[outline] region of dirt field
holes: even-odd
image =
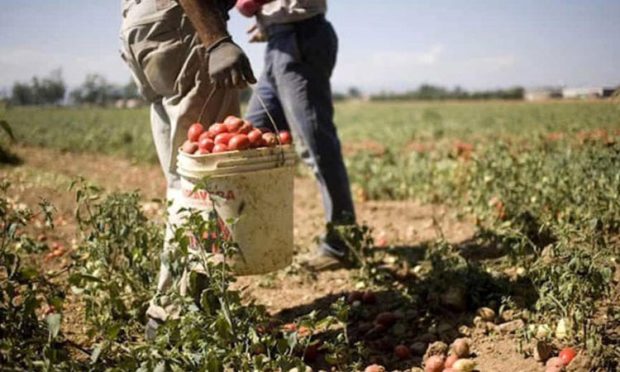
[[[0,167],[0,177],[9,179],[14,185],[15,200],[31,205],[37,203],[40,196],[49,199],[58,209],[58,228],[53,236],[46,237],[50,241],[55,241],[70,247],[75,232],[72,217],[74,205],[74,195],[66,189],[75,177],[81,176],[109,190],[131,191],[140,190],[144,197],[146,207],[157,209],[159,205],[148,201],[162,196],[165,188],[163,177],[158,167],[132,164],[128,161],[99,155],[83,154],[79,155],[32,147],[22,147],[15,150],[24,161],[22,165]],[[466,218],[459,218],[450,210],[440,205],[423,205],[413,202],[366,202],[358,200],[356,205],[360,221],[365,222],[374,229],[375,240],[379,245],[414,251],[420,248],[420,243],[437,238],[438,230],[434,221],[438,221],[445,238],[453,243],[460,243],[471,237],[475,226]],[[341,294],[355,289],[355,284],[346,270],[327,272],[315,276],[298,269],[291,269],[260,277],[241,277],[236,285],[241,290],[246,300],[264,304],[272,314],[285,318],[291,314],[298,314],[320,308]],[[518,353],[515,339],[509,335],[489,336],[473,331],[473,346],[479,371],[536,371],[544,369],[531,358],[526,359]],[[304,253],[312,250],[314,238],[322,231],[322,208],[314,181],[307,177],[297,177],[295,181],[295,240],[298,253]],[[76,313],[80,305],[69,301],[65,333],[80,343],[80,316]],[[460,316],[451,321],[464,321],[463,325],[471,326],[471,317]],[[66,255],[52,265],[67,265],[70,258]],[[456,327],[460,324],[451,323]]]

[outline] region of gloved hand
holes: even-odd
[[[254,75],[249,61],[247,57],[240,47],[234,43],[229,36],[218,41],[207,49],[208,55],[208,69],[211,80],[217,88],[243,88],[248,84],[252,84],[256,83],[256,79]]]

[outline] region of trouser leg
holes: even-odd
[[[197,122],[206,100],[211,93],[213,88],[204,70],[197,65],[192,68],[190,63],[187,71],[183,71],[182,79],[195,81],[195,85],[182,95],[163,99],[162,107],[170,120],[170,125],[167,131],[156,127],[154,119],[154,134],[168,135],[168,139],[154,140],[162,145],[162,150],[158,152],[168,182],[167,198],[170,206],[168,212],[169,218],[166,229],[165,240],[159,277],[156,299],[167,298],[163,295],[171,287],[173,278],[169,268],[169,253],[174,247],[170,240],[174,237],[174,227],[182,222],[182,216],[178,213],[182,206],[178,203],[181,193],[180,177],[176,169],[176,158],[178,149],[186,139],[187,131],[191,124]],[[229,115],[239,115],[239,109],[238,90],[216,90],[203,113],[201,121],[205,126],[222,120]],[[152,302],[148,312],[149,316],[156,314],[165,314],[166,317],[175,310]],[[178,289],[183,296],[187,290],[189,274],[187,272],[179,280]],[[201,290],[193,288],[196,293]]]
[[[173,289],[183,293],[187,287],[188,272],[179,277],[174,276],[170,269],[170,252],[175,248],[172,239],[174,235],[174,227],[182,222],[178,212],[180,208],[178,201],[181,191],[180,179],[176,167],[176,157],[178,149],[186,138],[187,130],[191,124],[199,120],[207,126],[230,115],[239,115],[239,102],[237,90],[220,89],[214,92],[206,67],[207,55],[205,49],[198,40],[191,25],[182,12],[170,11],[160,21],[125,30],[123,34],[125,59],[129,64],[138,84],[148,100],[152,102],[151,119],[153,137],[159,160],[167,182],[167,198],[169,203],[168,218],[156,295],[151,302],[147,314],[151,317],[162,321],[174,314],[175,309],[171,307],[166,294]],[[207,97],[213,92],[212,97],[205,107]],[[175,32],[169,32],[172,26]]]
[[[306,35],[301,35],[291,26],[288,31],[280,32],[270,37],[265,60],[265,69],[250,100],[246,118],[259,127],[271,127],[264,109],[258,100],[257,95],[261,97],[280,129],[291,129],[295,138],[295,147],[301,158],[310,168],[317,179],[323,202],[326,222],[337,224],[350,223],[355,222],[355,215],[348,178],[341,152],[340,144],[333,120],[333,107],[331,97],[330,77],[335,61],[337,43],[333,29],[324,27],[318,32],[309,29]],[[324,253],[340,256],[346,254],[346,247],[328,236],[320,248]],[[306,38],[307,34],[316,35],[314,40]]]
[[[312,51],[312,43],[319,42],[322,48],[330,48],[330,40],[304,40],[304,34],[296,33],[277,35],[268,53],[273,53],[273,73],[276,89],[288,123],[298,139],[297,143],[298,151],[305,162],[315,173],[321,192],[327,222],[342,223],[354,221],[355,217],[349,182],[341,152],[341,146],[333,120],[333,106],[331,98],[331,89],[329,80],[334,61],[332,54],[326,55]]]
[[[274,119],[275,123],[279,130],[290,130],[288,122],[287,123],[275,86],[269,72],[271,62],[267,58],[266,62],[265,70],[259,79],[253,93],[250,98],[245,118],[254,124],[255,127],[273,130],[273,126],[269,118],[268,113]],[[266,108],[261,104],[260,99],[265,104]]]

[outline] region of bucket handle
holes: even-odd
[[[280,133],[273,117],[269,111],[264,101],[256,88],[256,85],[249,85],[253,92],[256,96],[260,104],[265,111],[269,120],[269,121],[276,133],[276,139],[280,148],[280,158],[277,166],[283,166],[285,163],[285,156],[284,152],[283,145],[280,139]],[[197,122],[201,123],[205,111],[217,88],[214,84],[203,105],[199,114]]]
[[[283,166],[285,162],[285,157],[284,152],[283,145],[280,139],[280,132],[277,127],[277,126],[273,117],[269,111],[264,101],[260,95],[258,89],[256,89],[256,85],[250,86],[253,92],[257,98],[260,104],[265,111],[272,126],[276,133],[276,139],[280,148],[280,160],[277,166]]]

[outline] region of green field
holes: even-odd
[[[335,120],[344,144],[371,139],[382,143],[398,151],[411,141],[431,141],[460,139],[466,141],[485,141],[507,135],[530,139],[551,131],[574,132],[585,129],[601,128],[612,130],[620,128],[620,105],[606,102],[548,103],[536,104],[505,102],[457,103],[380,103],[337,103]],[[121,156],[143,161],[156,161],[151,139],[148,109],[129,110],[125,109],[85,108],[68,109],[64,108],[13,108],[6,111],[6,118],[12,125],[20,141],[27,144],[49,147],[71,151],[92,151]]]

